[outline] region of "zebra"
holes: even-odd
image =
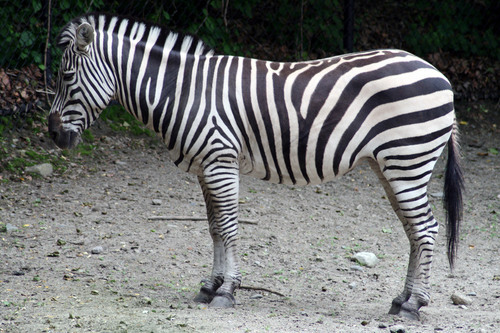
[[[60,33],[57,43],[63,51],[53,104],[48,117],[48,131],[56,145],[62,149],[75,147],[83,130],[89,127],[111,101],[115,100],[147,127],[159,134],[176,166],[197,176],[204,198],[214,250],[212,273],[193,300],[217,308],[226,308],[235,306],[234,290],[240,286],[242,276],[237,258],[239,175],[244,174],[275,183],[299,185],[320,184],[346,174],[362,161],[367,161],[381,182],[393,209],[402,223],[410,244],[409,264],[403,290],[392,302],[389,313],[418,320],[420,308],[430,302],[430,273],[434,247],[439,225],[434,217],[428,200],[427,189],[435,164],[447,144],[448,156],[444,181],[444,207],[446,211],[448,260],[452,269],[455,261],[462,210],[463,176],[460,165],[460,152],[451,85],[444,75],[427,62],[405,51],[392,49],[366,51],[302,62],[277,62],[217,54],[200,39],[190,35],[171,31],[163,27],[124,17],[98,13],[84,15],[69,22]]]

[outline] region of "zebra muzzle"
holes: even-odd
[[[62,149],[71,149],[75,147],[80,141],[80,137],[78,133],[74,131],[63,130],[62,121],[60,115],[55,112],[50,114],[48,118],[48,122],[49,134],[51,138],[58,147]]]

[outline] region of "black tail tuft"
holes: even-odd
[[[447,224],[448,256],[450,267],[453,270],[459,238],[459,230],[462,217],[463,204],[462,197],[462,191],[464,188],[464,180],[462,171],[460,165],[460,159],[459,146],[457,140],[457,133],[455,127],[454,129],[448,143],[448,157],[444,183],[444,207],[447,213],[446,216]]]

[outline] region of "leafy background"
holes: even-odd
[[[60,51],[54,45],[59,30],[71,19],[88,12],[102,11],[136,17],[177,30],[198,35],[219,53],[282,61],[315,59],[347,52],[343,47],[344,27],[344,5],[350,0],[276,0],[176,0],[168,1],[152,0],[126,1],[92,0],[0,0],[0,90],[0,127],[4,116],[27,114],[41,108],[48,95],[43,92],[53,87],[53,79],[59,65]],[[500,97],[500,2],[496,0],[429,0],[388,1],[352,0],[354,4],[354,51],[381,48],[401,48],[416,54],[431,62],[451,80],[457,100],[474,101],[487,99],[497,102]]]

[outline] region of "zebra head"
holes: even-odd
[[[100,113],[108,104],[114,96],[115,86],[110,70],[105,63],[98,59],[99,53],[95,42],[96,32],[94,28],[84,17],[69,23],[60,33],[57,43],[63,50],[63,54],[57,79],[56,94],[48,119],[50,136],[58,147],[65,149],[74,147],[79,143],[81,134],[86,129],[96,120]]]

